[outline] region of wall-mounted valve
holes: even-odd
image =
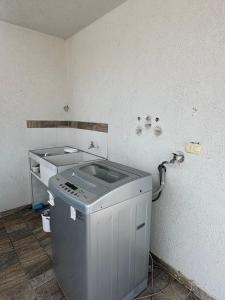
[[[136,131],[136,133],[139,137],[141,135],[143,130],[141,126],[137,126]]]
[[[185,156],[184,158],[184,153],[180,151],[179,151],[175,153],[172,153],[173,156],[171,160],[169,161],[164,161],[158,166],[159,176],[159,186],[157,190],[153,192],[152,196],[152,200],[153,202],[157,201],[160,197],[162,192],[165,187],[166,171],[166,165],[173,164],[176,162],[179,164],[183,162],[184,162]]]
[[[88,149],[91,150],[89,149],[94,149],[98,150],[99,148],[99,146],[92,141],[91,141],[89,146]]]
[[[149,115],[147,115],[145,119],[145,127],[146,129],[150,129],[152,125],[151,122],[151,116]]]
[[[173,153],[173,158],[169,161],[171,162],[168,162],[172,164],[176,162],[180,164],[180,163],[184,162],[185,158],[184,153],[180,151],[179,151],[175,153]]]
[[[92,140],[88,148],[89,149],[95,148],[94,142]]]
[[[69,110],[69,106],[67,105],[66,104],[63,108],[65,112],[68,112]]]

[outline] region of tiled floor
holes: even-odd
[[[50,235],[43,232],[42,229],[40,213],[35,213],[30,209],[23,209],[21,211],[9,216],[0,219],[0,300],[55,300],[64,299],[63,295],[58,286],[53,272],[51,254],[51,248],[50,244],[51,240]]]
[[[40,213],[34,213],[30,208],[26,208],[7,217],[0,218],[0,300],[58,300],[65,299],[56,281],[52,264],[51,239],[50,234],[44,233],[42,229]],[[156,292],[167,286],[161,293],[151,298],[146,296],[147,290],[141,295],[142,299],[165,300],[174,300],[197,299],[191,296],[187,297],[189,293],[186,289],[171,278],[164,272],[156,266],[154,273],[154,287],[153,291]],[[101,300],[108,300],[106,299],[98,299]]]

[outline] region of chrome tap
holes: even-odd
[[[87,148],[90,149],[95,148],[94,142],[92,141],[91,140],[90,146]]]

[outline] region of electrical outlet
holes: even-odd
[[[187,143],[185,146],[185,151],[188,153],[199,155],[201,154],[202,150],[202,146],[198,143]]]

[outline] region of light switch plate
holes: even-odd
[[[201,154],[202,150],[202,146],[200,144],[196,143],[187,143],[185,146],[185,151],[188,153],[199,155]]]

